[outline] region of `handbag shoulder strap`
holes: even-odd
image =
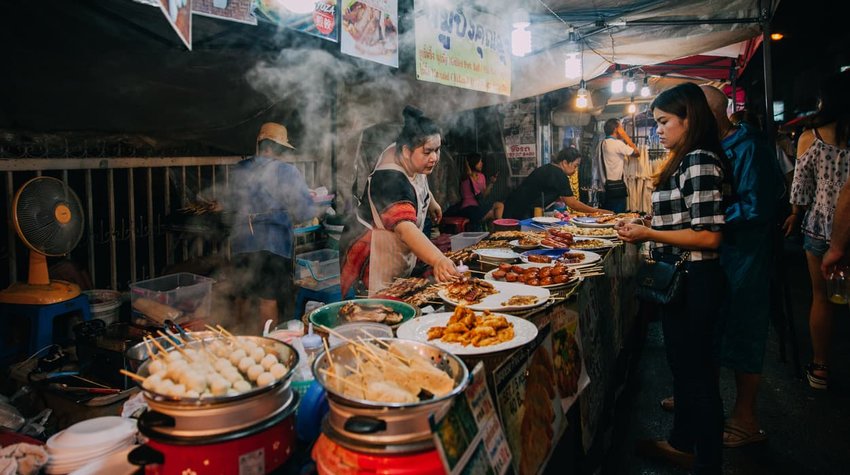
[[[607,169],[605,164],[604,149],[604,143],[606,139],[607,138],[603,138],[603,139],[600,143],[600,152],[601,162],[603,174],[603,182],[607,182],[608,180]]]

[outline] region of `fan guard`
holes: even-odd
[[[84,220],[81,203],[75,192],[60,180],[50,177],[37,177],[24,184],[18,192],[14,205],[14,219],[18,233],[26,245],[37,252],[51,256],[59,256],[67,254],[77,245],[82,237],[84,228]]]

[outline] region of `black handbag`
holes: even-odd
[[[607,180],[607,170],[605,166],[604,152],[603,151],[602,143],[600,143],[600,152],[603,175],[604,179],[604,200],[609,200],[620,199],[628,197],[628,190],[623,179],[617,180]]]
[[[683,265],[691,253],[685,252],[678,257],[666,258],[645,261],[637,271],[637,286],[636,293],[638,298],[645,301],[661,304],[665,304],[676,301],[681,297],[684,280],[687,275]]]

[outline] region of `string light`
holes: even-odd
[[[614,94],[618,94],[623,92],[624,86],[624,80],[622,75],[619,69],[619,65],[615,63],[615,70],[612,76],[611,87],[611,92]]]
[[[575,30],[570,28],[568,40],[568,52],[566,56],[564,65],[565,77],[568,79],[573,79],[582,77],[582,62],[580,56],[580,50],[581,46],[577,42]]]
[[[629,78],[625,86],[625,89],[627,93],[631,94],[635,92],[636,90],[636,84],[633,77],[633,73],[629,72]]]
[[[627,112],[630,114],[635,114],[637,110],[636,104],[634,102],[634,98],[632,95],[630,102],[630,103],[627,108]]]
[[[648,83],[648,78],[644,77],[643,81],[643,85],[640,91],[640,96],[643,97],[648,97],[652,94],[651,93]]]
[[[513,18],[513,29],[511,37],[512,53],[515,56],[521,57],[531,52],[532,46],[532,40],[531,33],[528,29],[530,22],[529,16],[527,11],[520,9],[515,12]]]
[[[585,81],[582,79],[580,82],[580,86],[577,92],[575,106],[579,109],[585,109],[589,106],[588,93]]]

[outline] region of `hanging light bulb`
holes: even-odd
[[[511,39],[512,51],[512,55],[521,57],[531,52],[532,46],[531,32],[528,29],[530,22],[529,16],[527,11],[520,9],[515,12],[513,18],[513,28]]]
[[[625,89],[627,93],[631,94],[635,92],[636,90],[636,84],[634,80],[633,75],[632,73],[629,73],[629,78],[625,86]]]
[[[580,80],[580,86],[577,92],[575,106],[579,109],[584,109],[588,107],[589,103],[588,96],[588,92],[586,88],[586,84],[584,80]]]
[[[635,114],[637,110],[636,104],[634,102],[634,98],[632,95],[630,102],[630,103],[627,108],[627,112],[630,114]]]
[[[615,65],[615,70],[612,76],[611,87],[611,92],[614,94],[618,94],[623,92],[624,86],[624,82],[623,77],[619,69],[619,65]]]
[[[648,83],[648,79],[646,76],[643,80],[643,85],[640,91],[640,96],[643,97],[649,97],[651,93]]]
[[[573,53],[567,54],[564,65],[565,69],[565,77],[569,79],[573,79],[578,78],[582,76],[582,68],[580,56],[580,52]]]
[[[315,0],[282,0],[282,5],[288,10],[293,13],[298,14],[305,14],[313,12],[315,8]]]

